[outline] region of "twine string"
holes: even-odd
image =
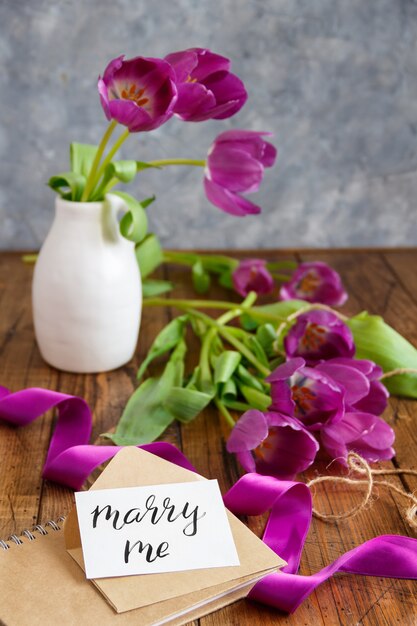
[[[387,372],[386,372],[380,376],[379,380],[381,380],[392,377],[393,376],[405,374],[417,374],[417,369],[415,368],[397,368],[391,371]]]
[[[360,503],[354,506],[348,510],[338,514],[331,514],[320,512],[314,506],[313,511],[313,515],[322,521],[329,522],[340,521],[354,517],[366,508],[370,504],[374,486],[380,486],[385,487],[392,491],[396,492],[408,501],[409,505],[402,513],[402,517],[409,525],[412,529],[417,530],[417,498],[415,494],[408,492],[388,481],[384,480],[375,480],[373,476],[380,475],[396,475],[405,474],[417,476],[417,470],[407,469],[384,469],[372,470],[367,461],[355,452],[350,452],[347,460],[350,473],[355,473],[364,476],[364,478],[353,478],[349,476],[320,476],[307,482],[307,486],[310,488],[314,485],[325,482],[334,484],[339,483],[356,487],[365,487],[365,491]]]

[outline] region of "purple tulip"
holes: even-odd
[[[315,368],[305,367],[305,361],[300,357],[291,359],[274,370],[266,379],[271,385],[271,392],[272,402],[270,409],[287,415],[294,416],[301,422],[304,427],[310,431],[320,430],[326,424],[337,424],[344,415],[344,401],[345,391],[343,387],[323,372],[319,371]]]
[[[159,59],[139,57],[124,61],[124,54],[110,62],[105,71],[103,77],[99,77],[98,88],[102,106],[108,120],[113,119],[128,128],[130,132],[149,131],[159,127],[173,115],[173,110],[177,97],[177,88],[175,82],[175,73],[171,66],[166,61]]]
[[[344,304],[348,297],[338,273],[323,262],[309,262],[300,264],[293,274],[289,282],[282,285],[280,292],[280,296],[282,300],[295,299],[300,299],[315,303],[320,303],[332,306],[338,306]]]
[[[389,393],[386,388],[379,380],[382,374],[382,369],[373,362],[368,360],[361,360],[346,358],[336,358],[320,364],[315,368],[324,372],[345,387],[346,392],[345,401],[348,408],[352,410],[379,415],[386,409]]]
[[[173,53],[165,57],[175,71],[178,91],[178,98],[174,110],[175,114],[185,121],[204,121],[210,119],[222,119],[230,117],[240,110],[247,99],[247,93],[241,80],[230,72],[230,60],[214,53],[207,49],[192,48],[186,50]]]
[[[352,333],[348,326],[332,312],[317,310],[312,310],[300,315],[288,332],[284,340],[284,347],[288,357],[301,356],[310,364],[325,359],[337,357],[352,357],[356,351]]]
[[[261,137],[270,133],[241,130],[232,130],[221,133],[210,147],[207,160],[204,183],[207,199],[222,210],[233,215],[242,216],[249,214],[256,214],[261,211],[260,207],[243,198],[239,193],[250,193],[258,190],[264,174],[264,168],[273,166],[276,156],[276,148]]]
[[[263,413],[257,410],[249,410],[241,416],[234,427],[227,442],[227,451],[236,453],[239,461],[246,471],[273,476],[279,478],[290,478],[303,471],[312,464],[318,450],[319,445],[314,437],[295,419],[275,412],[269,412]]]
[[[395,437],[394,431],[380,418],[367,412],[347,412],[337,424],[324,426],[320,434],[322,444],[331,457],[345,464],[349,451],[355,451],[367,461],[372,462],[391,459],[396,454],[392,447]]]
[[[238,266],[234,271],[232,275],[234,289],[243,297],[247,296],[251,291],[255,291],[258,295],[270,293],[274,288],[274,281],[266,266],[266,261],[259,259],[247,259],[240,262]]]

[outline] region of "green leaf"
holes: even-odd
[[[142,293],[144,298],[154,297],[167,292],[174,288],[174,284],[168,281],[153,279],[145,279],[142,283]]]
[[[261,411],[266,411],[271,404],[271,398],[270,396],[248,386],[244,385],[239,385],[240,391],[244,397],[251,407],[257,409]]]
[[[206,272],[200,259],[193,264],[192,269],[192,278],[193,286],[196,292],[200,294],[203,294],[207,292],[210,286],[210,276],[208,272]]]
[[[167,408],[164,403],[172,388],[175,377],[175,364],[168,362],[161,378],[150,378],[142,383],[129,399],[114,434],[107,433],[103,435],[118,445],[139,445],[153,441],[165,430],[175,418]]]
[[[135,249],[136,256],[140,269],[142,278],[146,277],[154,271],[163,261],[163,252],[158,238],[153,234],[148,234]]]
[[[272,324],[268,323],[259,326],[256,331],[256,336],[258,341],[263,348],[267,356],[271,357],[275,355],[274,348],[274,344],[277,338],[276,331]]]
[[[228,289],[233,289],[234,287],[232,279],[232,272],[230,271],[226,271],[222,273],[221,273],[218,280],[219,284],[224,287]]]
[[[214,374],[214,380],[215,384],[224,383],[230,380],[234,372],[238,366],[242,358],[240,353],[235,351],[225,350],[221,354],[216,360]]]
[[[356,346],[356,358],[372,360],[382,367],[385,373],[400,368],[408,368],[417,369],[417,349],[401,335],[391,327],[385,323],[382,317],[376,316],[364,312],[346,321],[352,332]],[[417,398],[417,374],[401,374],[382,380],[392,394],[413,398]]]
[[[221,388],[219,394],[222,401],[232,401],[237,398],[238,392],[236,383],[233,378],[231,378],[221,385]]]
[[[238,379],[245,385],[249,387],[253,388],[263,393],[265,389],[265,385],[261,382],[247,370],[244,366],[240,364],[237,368],[237,371],[236,371]]]
[[[89,174],[98,149],[97,145],[83,144],[74,142],[70,144],[70,160],[72,173],[80,174],[87,179]]]
[[[92,201],[99,201],[103,200],[107,192],[111,190],[113,186],[119,182],[127,183],[131,181],[136,174],[136,165],[135,161],[115,161],[108,164],[105,169],[99,185],[92,195],[91,197]]]
[[[163,328],[161,332],[158,334],[149,350],[145,359],[141,364],[137,373],[137,378],[140,380],[148,366],[154,359],[174,349],[183,338],[186,324],[188,320],[188,316],[184,315],[176,318]]]
[[[213,398],[216,392],[216,387],[213,382],[211,377],[203,377],[202,370],[201,366],[196,366],[188,383],[186,387],[191,389],[195,389],[211,396]]]
[[[126,203],[128,210],[121,219],[120,224],[120,232],[125,238],[136,243],[141,242],[146,236],[148,225],[148,221],[144,205],[146,201],[140,202],[132,196],[124,192],[117,191],[113,193],[121,198]]]
[[[54,176],[49,179],[48,184],[53,190],[57,192],[65,199],[73,201],[80,201],[86,182],[86,178],[80,174],[72,172],[65,172]]]
[[[182,422],[187,423],[194,419],[210,402],[213,396],[194,389],[178,387],[174,387],[165,401],[165,406],[175,418]]]
[[[131,160],[121,160],[117,161],[113,161],[108,164],[105,170],[105,174],[109,170],[109,178],[116,178],[124,183],[128,183],[132,181],[135,177],[137,172],[136,162]]]
[[[252,335],[249,338],[247,342],[249,348],[260,362],[267,367],[269,366],[269,362],[266,354],[261,344],[256,337]]]
[[[178,343],[160,378],[150,378],[144,381],[129,399],[118,425],[116,432],[103,435],[119,445],[138,445],[152,441],[158,437],[170,424],[175,419],[185,422],[191,421],[207,406],[215,393],[205,393],[195,389],[182,387],[184,359],[186,348],[185,341],[181,338]],[[156,340],[161,341],[162,331]]]

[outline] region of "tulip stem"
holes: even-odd
[[[236,310],[242,308],[242,304],[232,303],[226,301],[204,300],[171,299],[154,297],[155,298],[144,298],[143,302],[143,306],[170,306],[187,311],[191,308]],[[282,322],[286,322],[287,318],[258,310],[255,306],[254,308],[246,306],[242,312],[247,312],[255,319],[277,323]]]
[[[214,402],[219,410],[220,414],[224,417],[228,425],[232,428],[235,426],[235,421],[226,407],[222,401],[216,396],[214,399]]]
[[[173,159],[167,159],[151,161],[148,161],[147,164],[153,167],[163,167],[171,165],[185,165],[201,167],[205,167],[207,161],[203,160],[199,160],[182,158],[175,158]]]
[[[236,259],[225,255],[211,254],[200,254],[187,252],[168,250],[163,250],[164,262],[168,262],[191,266],[195,264],[196,262],[201,261],[205,267],[209,268],[214,267],[225,266],[223,267],[233,269],[238,265],[239,261]]]
[[[82,202],[88,201],[90,193],[95,185],[94,185],[96,173],[101,159],[103,155],[105,148],[117,124],[116,120],[112,120],[107,128],[99,145],[89,174],[86,183],[81,199]]]
[[[127,128],[119,137],[112,147],[103,161],[100,166],[94,178],[92,185],[92,189],[96,188],[107,166],[112,160],[114,156],[117,152],[121,146],[128,137],[130,133]]]
[[[198,308],[234,310],[242,308],[242,304],[232,303],[226,301],[204,300],[189,300],[161,298],[156,297],[154,298],[144,298],[143,305],[146,306],[172,306],[181,309]]]
[[[209,325],[217,329],[218,334],[222,336],[227,342],[238,350],[261,374],[265,377],[270,375],[271,371],[256,358],[252,351],[248,349],[245,345],[232,334],[229,329],[206,315],[190,308],[189,313],[202,320]]]

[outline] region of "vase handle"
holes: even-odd
[[[125,239],[120,232],[120,219],[129,209],[127,203],[120,197],[114,194],[107,194],[104,201],[103,212],[103,234],[106,240],[109,241],[118,242]]]

